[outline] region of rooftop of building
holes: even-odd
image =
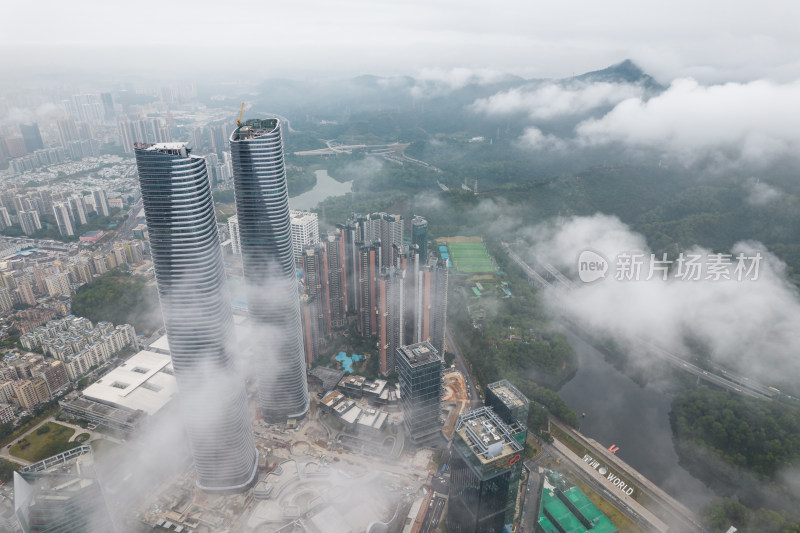
[[[505,405],[512,409],[529,405],[529,401],[527,397],[506,379],[488,384],[488,387]]]
[[[435,348],[427,341],[398,347],[398,354],[407,361],[411,368],[435,362],[441,362],[442,359]]]
[[[176,396],[178,391],[170,357],[164,354],[151,351],[140,351],[84,390],[83,395],[88,399],[136,411],[140,410],[152,415],[160,410]]]
[[[71,407],[84,413],[101,417],[111,423],[121,426],[135,426],[144,414],[141,412],[132,412],[128,410],[110,406],[84,397],[77,397],[63,404]]]
[[[48,458],[20,469],[19,473],[26,479],[37,478],[37,487],[44,489],[50,488],[65,492],[77,490],[88,484],[93,483],[94,458],[91,446],[83,445]],[[75,476],[75,483],[79,483],[80,487],[65,481],[63,476]]]
[[[159,152],[170,155],[186,157],[190,152],[191,150],[186,142],[163,142],[159,143],[135,143],[135,147],[142,150]]]
[[[254,138],[270,133],[276,129],[279,123],[278,119],[272,118],[267,119],[248,119],[234,131],[231,137],[231,140],[236,141],[242,141]]]
[[[560,472],[550,472],[544,478],[540,509],[538,520],[541,528],[545,533],[556,533],[562,531],[568,531],[578,533],[616,533],[618,529],[589,499],[582,491],[571,483]],[[584,524],[590,524],[591,529],[587,529]]]
[[[332,407],[345,398],[343,394],[337,391],[330,391],[322,398],[321,403],[328,407]]]
[[[522,447],[513,437],[510,429],[491,408],[483,407],[468,412],[460,416],[456,431],[462,441],[466,443],[481,463],[490,463],[522,451]]]
[[[311,369],[310,374],[312,376],[320,382],[322,391],[327,391],[333,389],[339,382],[344,375],[344,371],[340,370],[323,367],[318,367]]]
[[[318,218],[318,214],[306,211],[294,210],[290,210],[290,220],[293,222],[304,222],[313,220]]]
[[[361,388],[365,384],[366,378],[362,376],[356,375],[351,375],[343,378],[340,382],[341,386]]]

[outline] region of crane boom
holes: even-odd
[[[238,126],[241,127],[242,123],[242,119],[244,107],[244,102],[242,102],[241,107],[240,114],[237,121]]]

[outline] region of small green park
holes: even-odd
[[[54,422],[47,422],[12,445],[9,451],[10,455],[32,462],[38,461],[78,446],[79,442],[70,442],[70,438],[74,435],[75,430]]]

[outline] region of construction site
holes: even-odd
[[[374,395],[353,393],[354,388],[375,388],[369,383],[361,383],[358,376],[346,376],[334,390],[313,395],[309,414],[292,427],[256,421],[255,434],[259,457],[258,481],[253,489],[241,494],[210,495],[196,488],[194,471],[190,468],[152,494],[138,515],[142,531],[172,531],[184,533],[273,532],[345,533],[371,531],[418,531],[436,494],[429,484],[437,471],[434,449],[407,445],[403,433],[402,413],[396,405],[374,406]],[[452,439],[459,414],[469,408],[464,377],[454,369],[445,373],[442,418],[444,435]],[[365,415],[374,425],[358,424],[358,420]],[[348,424],[346,414],[359,414]],[[376,428],[375,420],[383,421]]]

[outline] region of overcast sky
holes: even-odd
[[[74,68],[104,70],[114,65],[135,70],[145,66],[147,71],[180,72],[200,68],[209,72],[247,68],[256,76],[306,74],[320,70],[335,73],[415,74],[422,68],[489,68],[530,77],[561,77],[601,68],[630,57],[662,82],[689,75],[705,83],[768,78],[779,82],[800,79],[800,40],[797,36],[800,2],[789,0],[758,2],[707,0],[658,2],[635,0],[545,0],[541,1],[409,0],[389,2],[377,0],[244,1],[226,2],[215,0],[140,2],[38,0],[25,2],[3,1],[0,11],[0,67],[25,67],[42,73]]]

